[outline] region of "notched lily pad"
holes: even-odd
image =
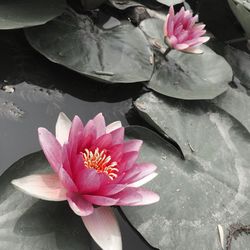
[[[27,156],[21,159],[11,166],[0,178],[0,187],[1,191],[0,196],[0,250],[16,249],[31,250],[37,249],[56,250],[85,250],[90,249],[91,243],[91,239],[80,218],[73,214],[66,202],[47,202],[32,198],[15,189],[10,182],[14,179],[18,178],[38,172],[49,172],[49,167],[47,161],[44,157],[42,152],[38,152]]]
[[[140,29],[135,27],[130,22],[123,22],[118,26],[108,29],[104,29],[97,27],[89,17],[85,15],[80,15],[70,10],[56,19],[42,26],[26,30],[26,35],[28,40],[33,47],[50,60],[54,62],[62,65],[87,76],[103,81],[114,83],[126,83],[148,81],[152,75],[153,65],[150,61],[152,54],[148,42],[143,33]]]
[[[212,101],[216,106],[222,109],[231,115],[236,119],[250,132],[250,112],[249,114],[250,106],[250,98],[246,93],[242,92],[241,92],[236,89],[229,88],[227,91]]]
[[[223,53],[225,58],[229,63],[231,65],[235,75],[242,83],[244,85],[250,88],[250,54],[243,51],[230,46],[226,46],[224,49],[224,53]]]
[[[34,0],[36,1],[30,0],[0,0],[0,29],[14,29],[35,26],[43,24],[58,16],[63,12],[66,7],[66,0]]]
[[[221,248],[217,227],[218,223],[226,230],[230,224],[240,221],[245,224],[249,224],[250,218],[250,185],[248,181],[250,174],[249,160],[243,159],[234,149],[248,145],[246,150],[249,150],[250,137],[248,132],[244,138],[239,130],[243,127],[232,121],[223,121],[218,114],[210,112],[211,131],[205,126],[205,115],[202,110],[196,112],[196,116],[204,120],[203,124],[197,124],[197,119],[193,121],[192,136],[188,128],[194,115],[190,109],[190,114],[181,112],[177,113],[172,105],[168,113],[164,107],[162,120],[170,126],[176,126],[171,131],[175,130],[181,136],[189,135],[193,138],[191,142],[197,152],[188,155],[186,161],[182,159],[172,151],[166,141],[153,132],[143,128],[129,128],[126,133],[133,138],[141,138],[144,142],[141,153],[141,161],[147,161],[154,162],[158,167],[157,171],[159,175],[145,186],[159,194],[161,199],[158,203],[152,205],[139,207],[122,207],[123,211],[131,223],[151,245],[159,249],[164,249],[184,250],[188,249],[197,250],[217,250]],[[234,245],[235,250],[247,249],[250,243],[250,236],[244,241],[237,241]],[[154,112],[159,114],[158,110],[167,104],[162,103]],[[156,107],[150,100],[146,99],[150,104]],[[173,115],[177,117],[172,121]],[[186,116],[182,121],[184,115]]]
[[[250,39],[250,25],[249,27],[250,19],[250,2],[243,0],[228,0],[229,5],[231,8],[234,14],[242,26],[245,31],[248,38]]]
[[[212,50],[204,45],[200,48],[205,52],[200,55],[189,54],[173,50],[168,54],[166,60],[161,53],[157,52],[155,54],[155,70],[151,79],[148,85],[148,87],[161,94],[172,97],[189,100],[196,99],[212,99],[227,90],[228,84],[232,79],[232,70],[231,68],[224,58],[218,55]],[[163,21],[156,19],[148,19],[141,22],[140,27],[146,34],[151,42],[152,46],[159,44],[162,49],[166,48],[163,39]]]

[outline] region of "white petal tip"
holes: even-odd
[[[12,179],[11,183],[15,188],[24,193],[30,196],[40,199],[50,201],[62,201],[66,200],[66,191],[62,186],[57,176],[53,174],[49,175],[32,175],[25,177],[17,179]]]
[[[87,229],[92,237],[100,247],[104,250],[122,250],[122,240],[120,231],[118,223],[112,210],[112,208],[108,207],[100,207],[95,209],[93,213],[90,216],[82,217],[82,219]]]

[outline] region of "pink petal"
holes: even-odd
[[[56,137],[60,144],[62,145],[67,142],[68,142],[68,138],[71,125],[71,121],[70,120],[65,114],[61,112],[58,117],[56,124]]]
[[[61,165],[62,157],[62,149],[60,144],[56,139],[49,131],[44,128],[39,128],[38,131],[38,133],[40,144],[47,159],[50,165],[56,173],[59,169]]]
[[[187,49],[182,51],[183,52],[193,54],[200,54],[204,53],[203,50],[202,50],[198,48],[193,48],[191,47]]]
[[[93,121],[95,125],[96,128],[97,138],[101,136],[106,133],[106,129],[105,120],[102,114],[103,113],[100,113],[94,117]]]
[[[169,13],[170,17],[174,17],[175,13],[173,5],[171,5],[169,9]]]
[[[178,25],[174,31],[174,34],[177,38],[183,30],[183,25],[181,24],[179,25]]]
[[[136,192],[141,195],[142,198],[141,201],[137,202],[133,203],[135,204],[130,204],[130,206],[136,206],[147,205],[155,203],[159,201],[160,199],[159,195],[151,191],[141,188],[137,188],[137,191]]]
[[[81,194],[87,194],[95,192],[99,190],[100,186],[100,176],[96,171],[95,169],[87,169],[87,168],[83,166],[82,170],[79,172],[75,179],[75,182]]]
[[[135,164],[126,174],[126,175],[122,181],[122,183],[132,183],[137,181],[143,178],[152,173],[156,170],[157,167],[153,164],[149,163],[141,163],[139,164]]]
[[[122,125],[120,121],[115,121],[117,122],[114,122],[110,124],[106,127],[106,133],[110,133],[115,130],[121,127],[122,127]]]
[[[133,206],[146,205],[154,203],[159,201],[159,196],[155,193],[146,189],[140,188],[138,188],[128,187],[118,194],[113,197],[118,198],[119,198],[119,200],[116,205],[129,206]]]
[[[11,182],[16,188],[29,195],[43,200],[54,201],[61,201],[66,200],[66,191],[65,189],[60,182],[59,178],[55,174],[51,174],[49,175],[32,175],[18,179],[12,180],[12,182]]]
[[[166,19],[164,25],[164,36],[168,36],[168,28],[167,30],[168,25],[169,13],[166,17]]]
[[[59,177],[59,178],[62,184],[68,191],[73,192],[78,192],[78,189],[74,182],[70,176],[63,167],[61,168],[60,169],[58,173]]]
[[[118,200],[118,199],[111,198],[103,196],[89,195],[83,195],[83,198],[87,200],[93,204],[101,206],[112,206],[116,204]]]
[[[142,196],[138,193],[137,192],[137,188],[132,187],[128,187],[124,189],[124,190],[113,196],[114,198],[118,199],[116,205],[121,206],[130,206],[130,204],[134,204],[139,202],[142,201]]]
[[[178,42],[178,40],[173,34],[172,36],[167,39],[169,40],[167,40],[170,45],[170,47],[175,47]]]
[[[124,144],[124,153],[126,152],[135,151],[139,152],[140,149],[143,143],[143,141],[141,140],[140,140],[135,139],[131,140],[124,142],[123,146]]]
[[[89,148],[92,144],[93,140],[97,139],[96,138],[96,134],[97,134],[95,125],[93,121],[94,120],[90,120],[86,125],[84,129],[84,131],[81,144],[83,144],[80,146],[84,149],[85,148]]]
[[[68,193],[67,198],[69,205],[74,212],[76,214],[79,216],[87,216],[93,213],[94,209],[92,204],[84,199],[78,194],[72,193]]]
[[[105,196],[110,196],[118,193],[125,189],[127,186],[128,185],[120,184],[107,184],[109,185],[105,185],[100,191],[99,194]]]
[[[175,45],[175,49],[178,50],[184,50],[188,48],[190,46],[184,43],[183,44],[179,44]]]
[[[154,172],[141,179],[135,182],[128,185],[128,187],[140,187],[144,185],[152,180],[156,177],[158,176],[158,174]]]
[[[134,164],[138,158],[139,153],[136,151],[133,151],[125,153],[124,154],[121,161],[119,168],[120,171],[125,171],[126,169],[126,171],[130,169]]]
[[[68,156],[69,156],[67,144],[64,144],[62,148],[62,166],[65,170],[70,176],[72,175],[71,164],[70,160]]]
[[[83,217],[82,218],[84,224],[87,229],[92,237],[100,247],[104,250],[122,250],[122,241],[121,234],[118,223],[113,212],[111,208],[105,207],[101,207],[94,209],[94,211],[91,215]]]
[[[83,136],[84,127],[82,122],[80,118],[77,116],[75,116],[72,122],[72,124],[69,135],[69,145],[71,149],[71,154],[76,154],[79,149],[81,143],[81,139]]]
[[[120,128],[115,130],[110,133],[112,136],[112,143],[113,145],[117,144],[121,144],[124,140],[124,127],[122,127]]]
[[[184,43],[185,43],[185,40],[187,40],[189,33],[189,31],[185,30],[187,31],[183,30],[179,36],[177,37],[178,41],[179,44]]]
[[[113,161],[120,162],[124,152],[123,149],[124,151],[124,145],[122,144],[117,144],[119,145],[115,145],[110,148],[109,149],[109,154],[112,160]]]
[[[173,19],[174,19],[175,25],[176,27],[180,25],[178,24],[181,24],[184,18],[185,12],[185,10],[183,6],[177,14],[176,12],[176,14]]]
[[[100,150],[101,152],[101,150],[109,148],[112,144],[112,135],[110,134],[104,134],[95,141],[91,148],[93,151],[97,148],[101,149]]]

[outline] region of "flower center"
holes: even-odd
[[[112,180],[116,178],[117,176],[117,172],[119,172],[118,168],[117,167],[117,162],[113,161],[112,163],[111,158],[111,157],[105,154],[105,150],[103,150],[100,152],[99,153],[99,148],[96,148],[94,152],[90,151],[91,150],[85,149],[82,153],[84,162],[84,166],[88,168],[93,168],[99,173],[103,173],[107,174],[110,179]]]

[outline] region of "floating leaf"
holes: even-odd
[[[93,22],[88,16],[83,15],[79,15],[72,11],[67,11],[61,16],[42,26],[26,30],[26,35],[31,45],[50,60],[54,62],[62,65],[87,76],[103,81],[125,83],[147,81],[150,79],[153,69],[153,65],[150,61],[152,54],[147,41],[143,33],[140,29],[135,27],[129,22],[123,22],[118,26],[106,30],[98,27]]]
[[[243,85],[246,85],[249,89],[250,87],[250,70],[249,72],[250,66],[250,54],[247,53],[243,51],[230,46],[226,46],[223,53],[226,60],[228,61],[232,68],[236,77],[241,81]]]
[[[84,250],[90,249],[91,244],[91,240],[89,235],[82,223],[81,219],[77,216],[73,214],[66,202],[47,202],[32,198],[17,190],[13,186],[10,182],[13,179],[22,177],[34,173],[47,172],[50,168],[42,153],[38,152],[22,158],[9,168],[0,178],[0,186],[1,190],[0,197],[0,250],[16,249],[31,250],[35,249],[58,250]]]
[[[231,8],[234,14],[242,26],[245,31],[248,38],[250,39],[250,25],[249,27],[250,19],[250,2],[248,2],[244,0],[228,0],[229,5]]]
[[[179,4],[184,2],[184,0],[155,0],[158,2],[168,6]]]
[[[16,0],[0,0],[0,29],[13,29],[34,26],[41,25],[58,16],[63,12],[66,6],[66,0],[20,0],[22,1]]]
[[[161,53],[157,52],[155,57],[155,64],[156,66],[155,71],[148,85],[149,88],[164,95],[182,99],[212,99],[224,92],[228,88],[228,84],[232,79],[232,72],[231,68],[224,58],[218,55],[212,50],[204,45],[200,48],[205,52],[200,55],[189,54],[173,50],[168,54],[166,60]],[[162,49],[166,48],[163,39],[163,22],[158,19],[147,19],[140,24],[140,28],[146,33],[153,46],[158,46]]]
[[[131,7],[144,6],[140,3],[135,1],[123,0],[109,0],[110,4],[114,7],[121,10],[124,10]]]
[[[128,128],[127,133],[132,138],[141,138],[144,142],[141,154],[141,161],[150,161],[155,163],[158,167],[157,171],[159,175],[145,186],[160,194],[161,200],[157,203],[149,206],[137,207],[123,207],[123,211],[131,223],[151,245],[158,249],[197,250],[217,250],[222,248],[218,236],[217,225],[221,224],[227,229],[231,223],[239,221],[248,224],[250,219],[250,185],[248,180],[250,176],[249,157],[250,133],[244,133],[241,125],[230,119],[215,112],[207,113],[197,105],[195,109],[180,110],[176,111],[173,104],[166,113],[168,102],[162,101],[161,105],[156,105],[158,97],[154,103],[151,98],[144,97],[147,102],[155,107],[154,112],[174,131],[178,132],[181,137],[187,136],[191,138],[190,142],[196,151],[189,155],[186,160],[182,160],[165,141],[156,134],[144,128]],[[245,242],[237,241],[233,249],[238,250],[247,249],[250,242],[249,236]],[[248,156],[246,160],[240,157],[238,150],[243,148],[247,145]],[[193,127],[189,126],[193,118]],[[158,111],[163,107],[164,111]],[[203,124],[198,120],[204,120]],[[204,126],[205,122],[209,124]]]
[[[250,106],[250,97],[246,94],[235,89],[229,88],[227,91],[212,101],[218,107],[222,109],[231,115],[236,119],[250,132],[250,112],[249,114]]]

